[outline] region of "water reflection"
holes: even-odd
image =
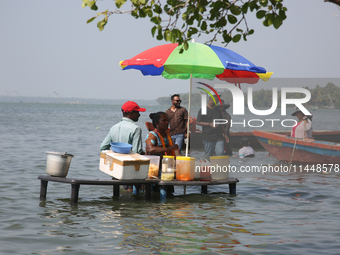
[[[235,246],[241,244],[234,233],[243,234],[251,234],[252,230],[236,222],[235,214],[255,214],[249,211],[233,210],[235,203],[234,198],[230,198],[227,194],[214,195],[206,196],[210,201],[210,203],[189,203],[182,198],[171,200],[167,203],[163,204],[150,203],[148,207],[139,206],[133,203],[116,204],[111,210],[103,210],[101,214],[97,216],[100,223],[98,230],[107,237],[118,238],[121,240],[115,248],[130,252],[139,252],[175,254],[179,253],[183,254],[199,252],[224,252],[232,251]],[[252,233],[255,235],[261,235],[261,233]],[[185,198],[190,200],[190,195]]]

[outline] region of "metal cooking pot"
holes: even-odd
[[[67,154],[67,152],[62,153],[60,152],[46,152],[47,155],[46,172],[49,175],[57,177],[65,177],[67,176],[72,157],[74,157],[73,155],[69,154]]]

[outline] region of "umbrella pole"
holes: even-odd
[[[190,139],[189,141],[190,127],[190,121],[191,105],[191,101],[192,85],[192,74],[190,74],[190,79],[189,96],[188,109],[188,113],[187,130],[187,135],[186,152],[186,157],[188,157],[188,150]]]

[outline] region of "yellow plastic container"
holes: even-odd
[[[214,179],[225,179],[229,178],[229,156],[212,156],[210,157],[211,167],[211,178]]]
[[[180,157],[176,157],[176,180],[187,181],[194,180],[195,168],[195,158],[191,157],[178,156]]]

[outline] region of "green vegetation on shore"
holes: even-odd
[[[306,107],[313,108],[333,108],[333,106],[336,108],[340,108],[340,87],[338,87],[332,83],[328,83],[325,87],[320,87],[318,84],[314,89],[310,89],[307,87],[303,87],[311,92],[311,98],[309,102],[305,104]],[[272,90],[270,89],[266,90],[262,89],[258,91],[253,91],[253,103],[255,108],[270,108],[272,105]],[[191,102],[191,106],[201,106],[201,93],[192,93]],[[222,92],[220,92],[221,98],[227,103],[232,104],[232,95],[230,91],[225,90]],[[165,97],[160,97],[156,100],[159,105],[171,105],[170,96]],[[184,93],[180,95],[182,101],[182,105],[188,105],[189,97],[189,93]],[[287,94],[287,98],[304,98],[306,95],[299,93],[292,94]],[[282,106],[281,105],[281,92],[282,91],[278,90],[278,107]],[[245,104],[247,104],[247,100],[245,98]]]

